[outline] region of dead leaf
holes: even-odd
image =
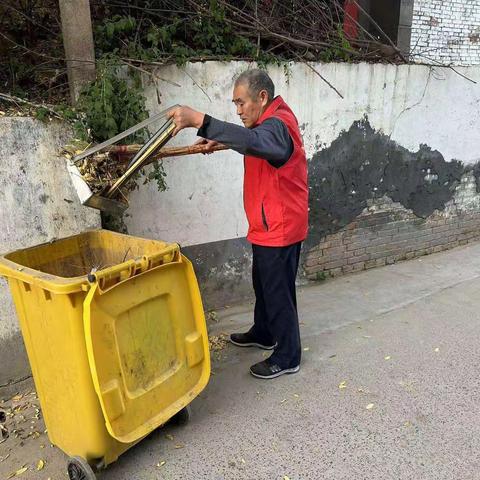
[[[303,351],[308,351],[311,349],[309,347],[305,347],[304,349],[303,347]]]
[[[342,381],[338,386],[339,389],[343,389],[347,388],[347,383],[346,381]]]
[[[438,347],[434,349],[435,352],[439,352],[439,348]]]
[[[24,473],[28,470],[28,467],[26,466],[24,466],[18,470],[17,471],[10,474],[7,478],[8,479],[18,476],[22,475]]]
[[[173,447],[176,449],[181,449],[185,447],[185,445],[179,444],[178,444]]]
[[[36,466],[37,471],[38,471],[42,470],[45,466],[45,464],[44,460],[39,460],[37,464],[37,468]]]
[[[371,403],[367,405],[366,408],[367,410],[371,410],[374,406],[374,405],[375,404]]]
[[[165,465],[166,463],[166,461],[162,461],[158,463],[157,466],[157,467],[161,467]]]
[[[280,403],[282,404],[286,402],[287,400],[285,397]]]
[[[283,480],[290,480],[289,477],[285,475],[283,478]]]
[[[363,339],[364,338],[368,339],[372,337],[368,335],[363,335]]]
[[[391,358],[391,356],[385,356],[384,359],[386,360],[390,360]]]
[[[169,440],[173,441],[174,439],[173,435],[169,434],[166,434],[165,437]]]

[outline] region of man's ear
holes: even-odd
[[[268,103],[269,98],[266,90],[262,90],[259,92],[259,96],[262,107],[265,107]]]

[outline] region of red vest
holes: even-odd
[[[244,163],[245,168],[244,183],[244,206],[249,225],[247,239],[253,244],[276,247],[287,246],[304,240],[307,236],[308,224],[308,201],[307,162],[302,140],[296,117],[279,95],[270,104],[260,118],[255,126],[259,125],[268,118],[274,117],[280,119],[286,126],[292,139],[294,147],[292,155],[286,163],[279,168],[272,167],[267,160],[251,156],[245,156]]]

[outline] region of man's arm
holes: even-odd
[[[278,168],[288,161],[293,151],[293,143],[286,126],[280,119],[270,118],[254,129],[250,129],[237,125],[219,120],[185,106],[170,111],[168,116],[174,120],[176,127],[174,131],[174,135],[184,128],[193,127],[198,129],[198,136],[221,143],[240,153],[259,157],[265,159],[273,166]]]
[[[231,123],[218,120],[205,114],[202,126],[197,133],[198,136],[221,143],[242,154],[250,155],[262,158],[266,160],[273,166],[277,168],[286,163],[291,156],[293,151],[293,142],[286,126],[281,120],[272,117],[266,120],[257,127],[250,129]]]

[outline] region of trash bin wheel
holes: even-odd
[[[68,476],[70,480],[96,480],[96,476],[93,470],[86,460],[80,457],[76,456],[77,457],[71,457],[68,462],[67,469]]]
[[[176,414],[170,419],[169,423],[177,426],[181,426],[187,424],[189,421],[191,415],[191,411],[189,406],[186,406]]]

